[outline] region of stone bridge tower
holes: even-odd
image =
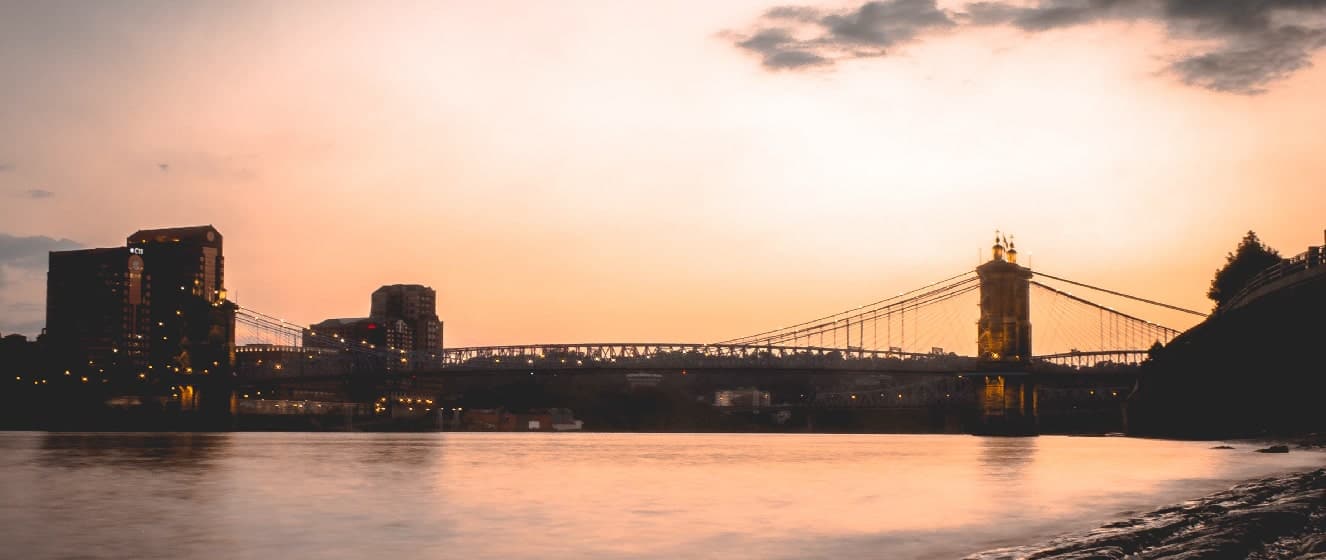
[[[1004,364],[1027,364],[1031,356],[1030,287],[1031,269],[1016,264],[1017,252],[1010,241],[1005,251],[1005,241],[997,237],[991,260],[977,267],[976,271],[980,280],[980,318],[978,324],[978,358],[985,362]]]
[[[978,357],[982,373],[982,383],[978,385],[979,421],[976,432],[1005,435],[1034,435],[1037,431],[1037,388],[1027,369],[1032,353],[1032,334],[1030,318],[1030,269],[1017,264],[1017,252],[1012,243],[997,233],[991,260],[975,268],[980,281],[980,317],[978,321]]]

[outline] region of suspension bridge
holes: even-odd
[[[361,362],[376,360],[384,370],[410,370],[416,375],[482,371],[651,370],[759,369],[840,372],[956,373],[973,372],[997,363],[1013,363],[1031,371],[1091,373],[1138,366],[1154,344],[1166,344],[1179,334],[1179,330],[1100,304],[1066,289],[1070,286],[1147,306],[1202,317],[1203,313],[1050,274],[1028,270],[1027,285],[1035,296],[1022,317],[999,317],[996,322],[1021,321],[1037,325],[1037,346],[1046,352],[1003,358],[978,349],[980,338],[989,334],[976,329],[982,310],[1009,296],[995,292],[975,269],[894,296],[821,317],[736,338],[705,343],[685,342],[609,342],[526,344],[446,348],[424,353],[330,336],[250,308],[237,308],[238,341],[251,344],[250,349],[269,347],[307,350],[305,360],[324,355],[329,350],[351,355]],[[1002,255],[991,262],[1005,262]]]
[[[851,309],[739,337],[710,342],[632,342],[533,344],[447,348],[422,352],[316,331],[249,308],[238,307],[235,322],[244,328],[238,370],[240,382],[275,384],[335,383],[350,376],[375,379],[385,385],[424,387],[431,380],[509,379],[515,376],[570,376],[604,374],[661,382],[665,376],[711,373],[732,382],[774,385],[801,376],[785,397],[842,407],[913,406],[952,413],[956,405],[976,420],[964,423],[976,433],[1033,434],[1039,431],[1040,395],[1075,391],[1117,397],[1131,387],[1151,347],[1170,343],[1181,331],[1098,302],[1072,289],[1147,307],[1204,318],[1201,312],[1022,267],[1012,243],[997,236],[991,260],[969,271]],[[831,381],[845,376],[875,377],[870,393],[826,382],[808,382],[808,376]],[[1071,397],[1046,404],[1076,408]],[[1036,325],[1038,353],[1032,347],[1032,324]]]

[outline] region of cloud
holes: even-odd
[[[13,171],[15,168],[14,164],[10,163],[4,163],[0,162],[0,172],[6,172]]]
[[[923,39],[925,35],[947,30],[961,30],[992,26],[1010,26],[1032,34],[1105,22],[1150,22],[1160,24],[1171,40],[1196,40],[1204,47],[1174,55],[1165,69],[1182,83],[1215,91],[1251,95],[1265,92],[1270,85],[1310,66],[1313,53],[1326,47],[1326,0],[1043,0],[1033,3],[1001,1],[973,1],[953,10],[939,9],[932,0],[890,0],[869,2],[845,11],[827,12],[810,6],[782,6],[765,12],[748,33],[736,33],[735,46],[759,54],[766,68],[795,70],[813,66],[828,67],[841,60],[890,54],[889,48]]]
[[[771,69],[799,69],[832,65],[836,60],[885,55],[891,48],[910,42],[924,32],[956,26],[948,14],[938,9],[934,0],[887,0],[866,3],[854,9],[843,11],[826,11],[806,6],[780,6],[766,11],[760,24],[753,31],[735,36],[735,46],[759,55],[765,67]]]
[[[36,270],[44,269],[47,264],[48,252],[82,248],[81,244],[68,239],[58,239],[45,236],[33,236],[21,237],[0,233],[0,266]]]
[[[739,47],[762,54],[764,67],[772,69],[792,69],[826,65],[832,63],[829,59],[804,49],[798,48],[796,39],[785,29],[772,28],[762,30],[747,38],[737,43]]]
[[[43,236],[17,236],[0,233],[0,330],[6,333],[18,332],[33,335],[40,331],[44,322],[44,300],[45,274],[49,251],[67,250],[81,248],[81,244],[74,241]]]
[[[51,191],[42,189],[30,189],[22,193],[29,198],[36,199],[42,199],[54,197],[55,193]]]
[[[170,168],[169,164],[163,163],[159,163],[158,166],[159,170],[163,172],[168,172]]]

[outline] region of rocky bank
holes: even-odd
[[[970,556],[969,560],[1072,560],[1143,559],[1148,560],[1247,559],[1260,560],[1285,559],[1326,560],[1326,468],[1312,471],[1255,480],[1207,497],[1160,509],[1129,519],[1108,524],[1092,531],[1060,537],[1042,544],[993,550]]]

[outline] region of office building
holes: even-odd
[[[442,349],[442,324],[436,312],[436,292],[427,286],[398,284],[379,287],[371,296],[370,317],[379,320],[402,320],[409,324],[413,333],[413,340],[408,349],[420,353],[436,353]]]
[[[46,313],[47,317],[47,336],[56,367],[72,376],[85,377],[91,382],[122,381],[145,373],[148,354],[151,297],[144,273],[144,257],[124,247],[51,252],[49,258]]]

